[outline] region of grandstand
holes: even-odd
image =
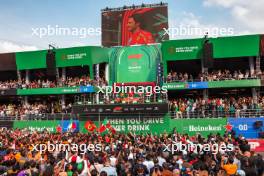
[[[138,125],[144,125],[144,119],[158,119],[156,123],[149,124],[144,132],[149,132],[153,130],[157,132],[170,131],[179,123],[183,131],[191,133],[188,119],[199,118],[197,126],[205,124],[208,118],[214,118],[215,125],[222,124],[219,132],[225,133],[225,126],[228,122],[228,118],[262,117],[264,113],[263,82],[263,48],[261,48],[261,35],[247,35],[241,36],[162,41],[162,43],[137,46],[111,47],[113,48],[91,46],[68,48],[58,48],[47,50],[0,54],[0,61],[1,69],[0,84],[1,93],[0,100],[0,118],[2,122],[16,123],[29,122],[33,120],[80,120],[80,130],[85,132],[84,125],[85,121],[90,120],[100,123],[106,119],[115,122],[118,118],[122,123],[116,124],[118,129],[123,129],[119,126],[126,126],[124,131],[129,131],[129,124],[123,122],[122,118],[138,121]],[[167,93],[136,93],[132,91],[127,93],[111,93],[107,94],[98,91],[98,87],[121,85],[127,86],[146,87],[163,86],[167,89]],[[261,130],[253,130],[255,137],[262,135]],[[208,134],[208,130],[203,134]],[[54,129],[57,124],[53,125]]]
[[[168,15],[168,4],[161,2],[157,4],[146,4],[102,9],[101,46],[90,46],[59,48],[49,45],[50,49],[0,54],[0,175],[21,176],[31,175],[52,176],[130,176],[194,176],[198,175],[263,176],[264,166],[264,38],[262,34],[208,38],[207,34],[202,38],[169,40]]]

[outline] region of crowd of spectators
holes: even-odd
[[[212,81],[229,80],[233,80],[252,79],[257,78],[257,74],[253,73],[250,73],[249,69],[244,72],[243,72],[239,70],[230,72],[232,71],[226,69],[224,70],[216,70],[216,71],[200,73],[197,77],[195,77],[191,74],[186,73],[188,72],[182,73],[178,73],[174,71],[169,72],[167,78],[167,82],[184,82],[203,81]]]
[[[92,80],[89,76],[82,76],[80,77],[67,77],[66,79],[62,79],[62,78],[57,81],[53,81],[46,79],[47,80],[41,79],[35,80],[27,82],[25,79],[20,80],[22,81],[14,80],[4,81],[0,81],[0,90],[3,90],[15,88],[24,89],[41,88],[45,88],[64,87],[70,87],[81,86],[94,85],[94,86],[98,85],[103,86],[108,84],[104,78],[100,78],[96,80]]]
[[[63,106],[58,102],[54,101],[54,102],[43,103],[37,102],[30,104],[25,105],[17,104],[6,104],[0,105],[0,118],[9,117],[14,117],[15,119],[19,119],[24,120],[22,119],[27,119],[28,116],[33,115],[37,117],[41,117],[46,114],[49,113],[49,114],[62,113],[69,113],[71,112],[72,104],[70,103],[64,106]]]
[[[172,111],[175,118],[181,118],[204,117],[247,117],[260,116],[264,115],[264,97],[260,97],[256,100],[251,97],[241,97],[237,98],[231,97],[225,98],[214,98],[210,99],[210,98],[206,99],[200,98],[192,99],[194,98],[182,98],[170,100],[169,103],[170,111]]]
[[[252,151],[247,140],[240,136],[235,138],[234,134],[215,135],[211,134],[207,137],[203,137],[199,134],[192,136],[177,133],[177,128],[171,133],[166,133],[159,135],[148,134],[144,135],[113,133],[107,134],[103,136],[95,131],[87,134],[79,133],[49,133],[48,131],[40,132],[32,132],[25,130],[8,130],[2,129],[0,133],[0,175],[19,176],[87,176],[210,176],[239,176],[262,176],[264,168],[264,164],[262,156]],[[54,150],[38,151],[33,148],[32,144],[48,144],[77,144],[79,148],[83,144],[100,144],[100,150],[94,150],[74,149],[67,151],[58,148]],[[204,148],[171,152],[166,147],[173,143],[211,145],[228,145],[232,146],[230,150],[210,148],[209,150]]]

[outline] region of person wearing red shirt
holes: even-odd
[[[131,16],[128,19],[127,27],[128,29],[132,34],[128,41],[128,45],[144,44],[153,43],[154,43],[154,40],[152,34],[149,32],[141,29],[141,25],[140,18],[139,14],[135,14]]]

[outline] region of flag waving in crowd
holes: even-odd
[[[109,121],[106,119],[104,119],[103,123],[101,123],[99,128],[98,131],[100,133],[102,133],[106,131],[107,130],[114,134],[115,133],[116,133],[115,129],[111,126],[110,121]]]
[[[94,123],[95,122],[90,121],[90,120],[85,123],[84,127],[88,132],[92,132],[96,131],[100,133],[105,133],[103,132],[107,131],[113,134],[117,133],[116,132],[116,129],[115,131],[114,127],[111,126],[110,122],[106,119],[101,123],[100,124],[98,128],[97,127]]]
[[[85,124],[85,129],[89,132],[94,132],[92,131],[96,130],[97,127],[96,126],[93,122],[89,120],[89,122],[88,120]]]

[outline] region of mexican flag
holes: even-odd
[[[108,128],[111,132],[113,134],[117,133],[116,132],[115,128],[113,128],[112,126]]]
[[[107,119],[104,119],[103,123],[101,124],[98,130],[98,132],[102,133],[108,129],[109,130],[112,132],[114,131],[113,128],[110,123]]]
[[[106,132],[108,121],[106,118],[100,125],[99,130],[98,128],[98,132],[103,133],[105,130]]]

